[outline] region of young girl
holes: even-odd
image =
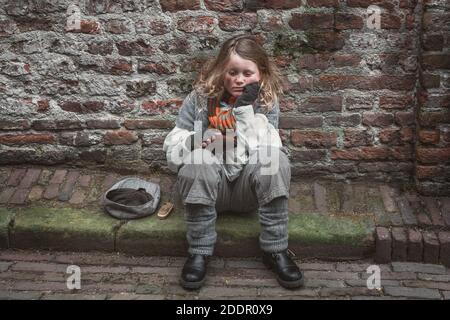
[[[180,282],[185,289],[197,289],[202,286],[206,273],[207,257],[212,255],[217,235],[215,230],[216,212],[229,211],[248,212],[257,209],[262,229],[259,239],[264,264],[275,272],[278,282],[285,288],[297,288],[303,285],[303,275],[291,257],[288,248],[288,202],[290,182],[290,164],[288,158],[280,149],[282,145],[278,132],[279,107],[278,100],[282,92],[280,76],[274,65],[270,62],[264,50],[252,36],[242,35],[226,40],[217,57],[204,67],[194,86],[193,90],[184,101],[176,121],[176,127],[167,135],[163,147],[167,157],[169,168],[178,173],[177,188],[185,207],[185,218],[189,248],[189,256],[182,270]],[[265,170],[265,164],[275,165],[275,170]]]

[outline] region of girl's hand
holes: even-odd
[[[260,86],[258,82],[254,82],[248,84],[244,87],[243,92],[237,99],[234,107],[238,107],[246,105],[252,105],[258,97],[260,89]]]
[[[213,143],[216,139],[219,139],[222,135],[222,133],[218,130],[214,130],[214,131],[209,133],[208,138],[203,141],[202,142],[202,148],[206,148],[209,144]]]

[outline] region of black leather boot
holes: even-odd
[[[276,273],[277,279],[281,286],[285,287],[283,288],[294,289],[303,286],[304,280],[302,273],[296,264],[291,258],[290,255],[293,255],[290,250],[285,250],[285,251],[274,253],[263,252],[263,262],[268,268],[272,270]]]
[[[206,255],[194,254],[190,254],[188,258],[183,267],[181,276],[180,281],[181,286],[186,289],[195,290],[193,289],[198,289],[203,285],[205,278],[206,273],[207,257]]]

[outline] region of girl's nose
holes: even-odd
[[[243,83],[244,81],[244,79],[242,75],[238,75],[235,80],[237,84],[238,83]]]

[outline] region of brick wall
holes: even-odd
[[[439,0],[428,0],[424,2],[422,21],[421,48],[419,78],[420,80],[418,92],[418,110],[416,120],[418,133],[416,143],[416,163],[415,172],[416,184],[421,193],[429,194],[450,193],[450,118],[449,114],[450,100],[450,76],[449,72],[450,66],[450,2]]]
[[[423,192],[448,193],[449,138],[448,93],[449,44],[448,4],[443,0],[423,1],[409,0],[376,1],[364,0],[177,0],[86,0],[82,1],[56,0],[0,0],[0,164],[34,163],[91,165],[118,168],[167,170],[162,146],[165,136],[172,127],[182,101],[190,90],[197,71],[207,57],[215,54],[223,40],[246,31],[255,34],[284,74],[286,93],[281,102],[280,134],[289,148],[293,175],[299,178],[316,177],[331,179],[362,179],[415,181]],[[66,30],[67,10],[71,3],[77,3],[81,11],[80,30]],[[366,9],[372,3],[382,9],[380,29],[370,29],[366,22]]]

